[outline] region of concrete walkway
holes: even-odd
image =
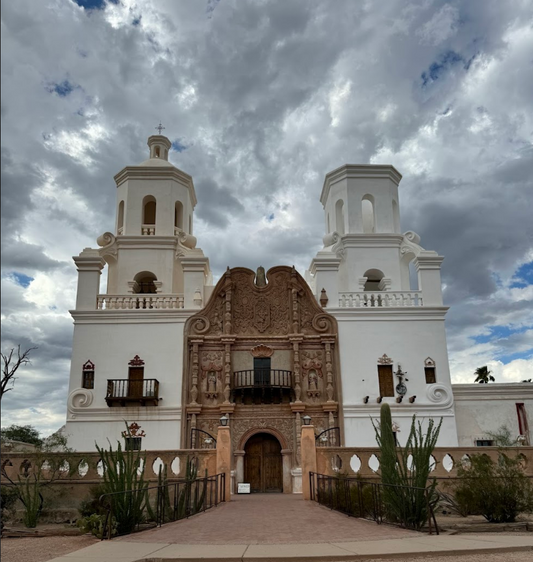
[[[301,561],[307,560],[328,561],[348,561],[398,557],[406,559],[440,554],[455,555],[528,550],[533,550],[533,536],[492,534],[452,536],[448,535],[433,536],[348,517],[320,506],[314,502],[305,502],[300,495],[240,495],[233,501],[186,520],[168,524],[162,527],[99,543],[56,559],[50,562],[108,562],[211,561]]]

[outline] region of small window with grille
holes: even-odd
[[[492,446],[494,445],[494,441],[490,439],[477,439],[475,442],[476,447]]]
[[[133,437],[129,436],[131,437],[125,437],[125,450],[128,451],[132,451],[141,450],[142,437]]]
[[[91,361],[87,361],[83,366],[82,375],[82,388],[87,389],[94,389],[94,384],[95,366]]]

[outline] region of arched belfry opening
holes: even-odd
[[[375,220],[374,201],[374,197],[371,195],[365,195],[362,199],[362,217],[363,233],[368,234],[375,232]]]
[[[183,205],[180,201],[176,201],[175,206],[174,220],[174,224],[175,228],[179,228],[177,229],[183,230]]]
[[[133,293],[138,294],[153,294],[157,293],[157,285],[156,287],[157,278],[152,272],[144,271],[137,274],[134,278]]]
[[[153,196],[149,195],[143,199],[143,225],[156,225],[156,200]]]
[[[370,269],[365,272],[364,277],[366,277],[366,281],[364,287],[364,291],[369,291],[373,292],[382,290],[381,283],[382,279],[384,278],[384,274],[381,270],[377,269]]]
[[[344,208],[344,203],[342,199],[339,199],[336,203],[335,208],[336,230],[342,237],[345,233],[345,229]]]
[[[261,493],[283,492],[283,469],[282,462],[281,445],[278,439],[273,435],[269,433],[257,433],[249,438],[244,447],[244,474],[245,482],[250,483],[251,492],[256,493]]]

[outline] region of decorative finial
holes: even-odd
[[[163,125],[162,127],[161,120],[159,124],[156,128],[159,132],[159,135],[161,135],[162,130],[166,129],[165,128]]]

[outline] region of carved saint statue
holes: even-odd
[[[215,393],[216,391],[216,374],[213,372],[209,372],[208,375],[207,379],[208,383],[208,387],[207,391],[210,393]]]
[[[317,384],[318,380],[316,371],[314,370],[310,370],[308,375],[309,385],[309,390],[314,391],[318,390],[317,389]]]

